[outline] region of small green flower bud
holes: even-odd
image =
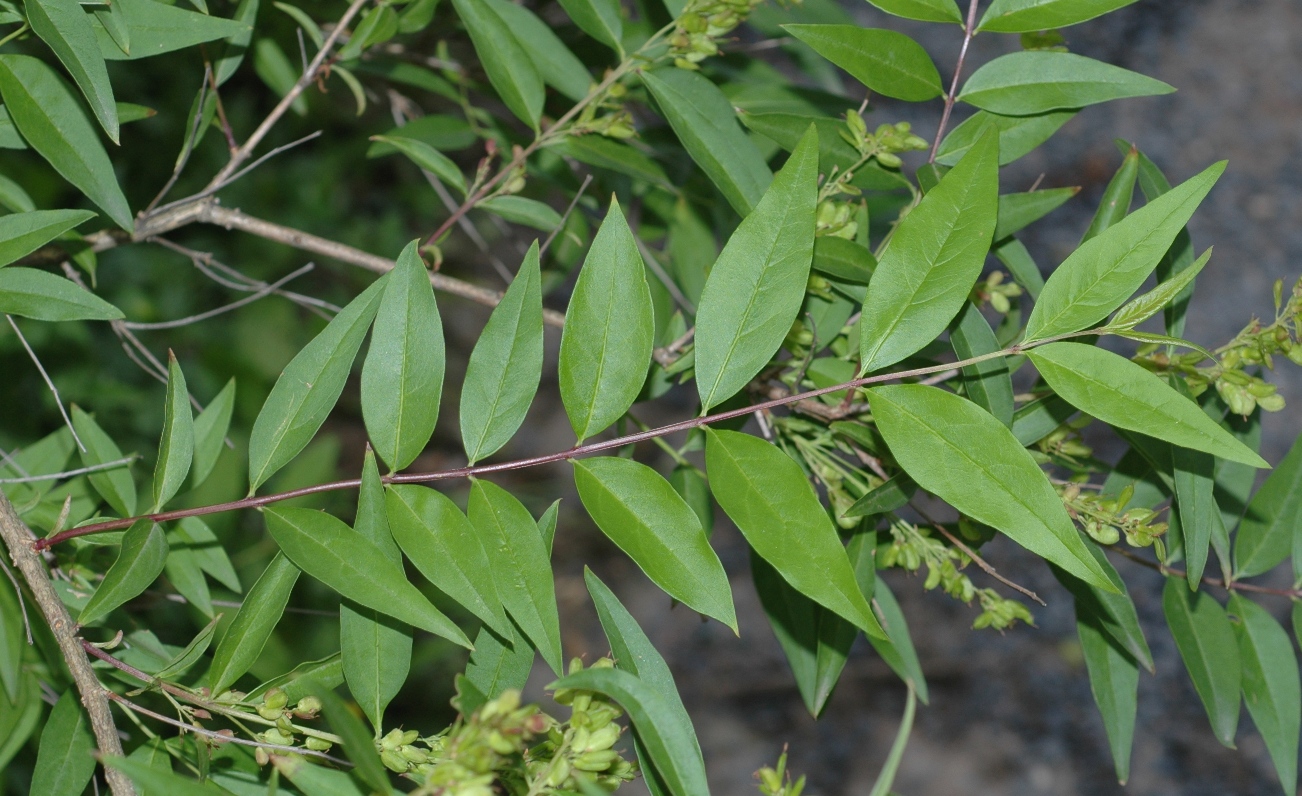
[[[380,754],[381,760],[384,765],[392,771],[400,774],[406,772],[410,766],[409,761],[396,751],[389,749],[383,749]]]
[[[332,744],[326,740],[310,736],[306,738],[304,745],[308,748],[315,751],[326,752],[332,748]]]
[[[322,706],[320,699],[314,696],[308,696],[299,700],[296,704],[293,713],[300,718],[314,718],[320,713]]]
[[[595,772],[604,771],[620,755],[614,750],[603,750],[586,752],[578,756],[573,763],[574,767],[582,771]]]
[[[875,157],[883,167],[890,168],[899,168],[902,164],[902,160],[895,154],[887,152],[879,152]]]

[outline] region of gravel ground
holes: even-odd
[[[1004,190],[1025,190],[1043,172],[1046,186],[1082,184],[1083,195],[1025,238],[1041,264],[1059,263],[1080,238],[1103,187],[1120,161],[1113,137],[1133,139],[1178,182],[1218,159],[1229,158],[1229,170],[1191,225],[1197,247],[1217,246],[1193,304],[1188,334],[1198,342],[1215,343],[1231,337],[1254,314],[1271,313],[1271,283],[1302,276],[1302,9],[1296,0],[1143,0],[1130,8],[1066,32],[1072,50],[1153,75],[1180,88],[1171,96],[1118,102],[1085,110],[1048,144],[1006,173]],[[607,649],[582,585],[582,562],[589,562],[626,601],[671,664],[698,729],[715,796],[755,793],[751,774],[790,745],[792,770],[809,775],[809,792],[821,796],[867,794],[894,735],[904,703],[904,688],[861,639],[821,721],[808,717],[749,582],[742,540],[721,514],[714,540],[735,584],[741,638],[684,610],[669,611],[667,599],[587,525],[574,500],[569,500],[558,541],[559,589],[568,652],[597,656]],[[1049,607],[1035,609],[1036,625],[1001,634],[968,630],[976,611],[921,590],[920,580],[895,576],[889,579],[910,622],[931,690],[931,704],[920,711],[895,790],[909,796],[1120,794],[1076,640],[1071,601],[1036,560],[1002,539],[986,547],[987,557],[1004,573],[1049,599]],[[1278,794],[1279,788],[1265,750],[1244,712],[1236,751],[1217,744],[1161,617],[1159,576],[1122,561],[1157,664],[1156,676],[1142,676],[1130,794]],[[1264,452],[1274,462],[1283,455],[1300,425],[1302,373],[1286,363],[1276,376],[1291,408],[1267,418]],[[943,74],[952,72],[958,32],[908,27],[934,54]],[[978,64],[1015,45],[1012,37],[978,37],[972,56]],[[528,448],[564,445],[568,430],[543,421]],[[899,26],[866,5],[855,10],[866,24]],[[882,103],[871,122],[894,120],[902,110]],[[922,134],[935,129],[935,116],[912,118]],[[539,406],[538,418],[553,417],[552,408]],[[1283,602],[1267,606],[1284,616]]]

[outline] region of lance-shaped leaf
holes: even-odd
[[[960,100],[985,110],[1005,115],[1033,115],[1061,109],[1077,109],[1085,106],[1117,99],[1170,93],[1176,90],[1166,83],[1122,68],[1076,54],[1050,51],[1024,51],[1001,56],[979,68],[966,82],[959,96]]]
[[[540,383],[544,355],[541,280],[538,245],[536,240],[526,255],[518,273],[486,324],[469,358],[460,398],[460,423],[462,439],[469,463],[473,463],[497,451],[510,440],[523,422]]]
[[[617,200],[612,198],[610,208],[583,264],[568,307],[559,356],[560,393],[568,416],[579,442],[608,427],[630,407],[640,391],[651,359],[654,333],[654,312],[643,260]]]
[[[475,650],[471,653],[464,676],[487,700],[494,699],[509,689],[522,689],[528,680],[536,652],[526,639],[513,629],[507,638],[500,637],[485,624],[480,629],[474,641]],[[476,708],[466,704],[464,695],[459,709],[464,713],[473,712]]]
[[[71,418],[75,429],[85,448],[80,454],[84,465],[90,467],[121,460],[123,456],[118,446],[99,426],[90,415],[74,404],[71,409]],[[97,492],[123,517],[134,516],[137,497],[136,486],[127,465],[89,473],[88,479]]]
[[[468,507],[468,519],[483,542],[489,558],[498,593],[505,608],[551,668],[558,674],[563,670],[559,621],[554,584],[548,553],[533,517],[518,499],[494,484],[476,479],[472,484]]]
[[[1058,395],[1086,413],[1118,428],[1139,432],[1178,445],[1256,467],[1269,467],[1267,462],[1205,414],[1197,404],[1182,396],[1158,377],[1134,362],[1095,346],[1070,342],[1057,342],[1035,348],[1028,355],[1044,379]]]
[[[316,688],[335,688],[345,683],[340,652],[324,658],[300,664],[289,672],[261,683],[250,691],[246,698],[256,701],[273,688],[281,689],[292,704],[302,697],[311,694]]]
[[[18,267],[0,268],[0,313],[47,321],[98,320],[114,320],[123,318],[123,314],[119,309],[67,279],[37,269]]]
[[[1151,673],[1155,670],[1152,655],[1140,625],[1136,609],[1123,582],[1101,549],[1094,545],[1088,545],[1087,549],[1108,575],[1110,581],[1121,584],[1121,593],[1107,592],[1092,586],[1073,575],[1051,564],[1050,568],[1056,578],[1074,597],[1078,617],[1088,615],[1099,630],[1108,634],[1130,657],[1143,664]]]
[[[808,25],[794,24],[783,28],[876,93],[912,102],[921,102],[944,94],[939,73],[923,47],[905,34],[885,29],[864,28],[853,25]]]
[[[786,164],[776,176],[754,211],[741,222],[711,269],[699,302],[695,342],[695,368],[697,385],[703,412],[735,395],[764,367],[782,344],[802,305],[813,255],[818,166],[818,133],[811,125]]]
[[[893,671],[918,694],[925,705],[929,699],[927,684],[903,614],[896,599],[882,578],[874,578],[873,605],[889,638],[878,638],[870,635],[866,637],[876,651]]]
[[[1296,559],[1302,551],[1302,443],[1295,440],[1293,446],[1252,497],[1243,516],[1234,546],[1234,574],[1236,580],[1262,574],[1272,569],[1292,553]]]
[[[537,129],[544,100],[544,87],[543,80],[524,46],[516,39],[507,23],[483,0],[453,0],[454,9],[470,35],[472,42],[491,84],[512,113],[531,127]]]
[[[34,57],[11,54],[0,56],[0,91],[5,107],[23,138],[65,178],[105,211],[112,220],[128,232],[134,225],[131,213],[114,173],[113,167],[94,128],[70,87],[47,65]]]
[[[316,796],[367,796],[349,773],[309,762],[309,759],[296,755],[275,756],[272,761],[276,771],[289,780],[299,792]]]
[[[615,50],[619,56],[623,58],[622,35],[622,23],[620,5],[614,0],[560,0],[561,5],[574,23],[584,32]]]
[[[185,543],[186,539],[178,533],[179,528],[175,528],[167,532],[170,551],[165,566],[165,572],[168,579],[178,592],[197,609],[205,615],[210,617],[214,615],[210,591],[199,563],[199,557],[193,547]]]
[[[161,679],[173,678],[187,671],[199,661],[210,645],[221,615],[219,614],[195,635],[189,644],[177,653],[160,669],[154,675]]]
[[[153,495],[154,505],[150,513],[157,513],[179,490],[189,472],[193,458],[194,446],[193,420],[185,378],[175,357],[169,351],[169,373],[165,401],[165,418],[153,480]]]
[[[627,712],[634,728],[671,793],[708,796],[709,791],[694,729],[651,684],[626,671],[607,668],[591,668],[570,675],[549,685],[549,689],[577,689],[595,691],[611,698]]]
[[[998,161],[997,136],[989,131],[899,224],[875,271],[865,299],[861,323],[861,373],[885,368],[912,354],[937,337],[961,309],[982,268],[997,218],[998,188]]]
[[[839,281],[864,285],[868,284],[877,264],[871,252],[860,244],[837,237],[823,236],[815,239],[812,269]]]
[[[1289,635],[1264,608],[1238,593],[1233,593],[1226,608],[1239,620],[1232,625],[1237,640],[1242,672],[1242,692],[1250,715],[1265,743],[1286,795],[1297,793],[1297,768],[1299,741],[1299,727],[1302,722],[1302,685],[1299,681],[1298,663]]]
[[[1151,317],[1174,301],[1195,279],[1208,262],[1213,251],[1209,247],[1197,260],[1181,271],[1158,285],[1152,290],[1134,299],[1122,307],[1108,322],[1108,328],[1132,328]]]
[[[456,189],[463,196],[467,193],[463,174],[453,161],[426,142],[413,138],[395,135],[391,136],[371,136],[370,141],[388,144],[406,156],[420,168],[434,175],[440,180]]]
[[[1124,154],[1123,163],[1106,186],[1099,205],[1093,218],[1082,239],[1084,243],[1120,221],[1129,213],[1133,198],[1135,185],[1138,174],[1138,151],[1133,147]]]
[[[1128,780],[1136,714],[1139,668],[1136,662],[1100,625],[1096,618],[1087,612],[1082,614],[1078,604],[1077,617],[1077,629],[1094,699],[1102,717],[1111,750],[1118,779],[1122,785]]]
[[[574,460],[575,482],[584,507],[603,532],[623,550],[666,593],[701,613],[719,620],[737,632],[736,618],[727,576],[695,513],[666,480],[652,469],[629,459],[610,457]]]
[[[1007,427],[972,402],[934,387],[919,385],[897,385],[875,388],[869,392],[874,418],[895,459],[913,480],[966,515],[1004,533],[1019,544],[1098,588],[1118,593],[1120,588],[1089,552],[1047,477]]]
[[[233,21],[248,26],[246,30],[227,36],[224,44],[220,49],[220,56],[214,59],[214,81],[218,88],[235,74],[242,62],[252,38],[253,26],[257,16],[260,4],[260,0],[240,0],[235,12]]]
[[[707,470],[716,499],[753,547],[793,588],[874,636],[886,636],[859,589],[851,564],[832,523],[800,466],[780,449],[763,440],[742,433],[707,429]]]
[[[345,703],[332,689],[319,687],[312,693],[322,702],[322,710],[332,730],[342,738],[344,751],[354,766],[354,773],[373,793],[390,794],[394,792],[389,779],[389,775],[379,756],[374,739],[356,715],[350,711]]]
[[[1131,4],[1136,0],[994,0],[981,20],[977,30],[1010,33],[1024,33],[1068,27],[1097,17]]]
[[[255,420],[249,442],[250,494],[301,451],[310,441],[325,420],[341,393],[358,350],[375,315],[389,277],[385,276],[375,282],[353,300],[310,342],[285,367]]]
[[[563,95],[576,102],[583,100],[594,83],[591,75],[585,66],[543,20],[527,8],[507,0],[487,0],[488,5],[512,31],[516,39],[531,58],[540,76],[545,84],[553,87]]]
[[[236,387],[235,379],[231,378],[223,388],[194,419],[193,425],[194,445],[193,462],[190,469],[191,483],[194,488],[201,485],[211,473],[221,453],[233,413]]]
[[[888,13],[904,18],[922,21],[962,23],[962,17],[954,0],[869,0],[870,4]]]
[[[1156,268],[1156,275],[1159,283],[1173,278],[1187,268],[1191,267],[1194,261],[1194,252],[1192,240],[1187,228],[1180,232]],[[1139,185],[1147,201],[1152,201],[1171,190],[1169,181],[1153,161],[1140,151],[1139,156]],[[1178,337],[1183,334],[1188,307],[1193,293],[1193,285],[1189,283],[1173,302],[1165,308],[1164,317],[1167,333]],[[1119,139],[1115,142],[1122,151],[1128,151],[1134,145]]]
[[[749,215],[773,177],[755,144],[741,130],[730,102],[712,82],[695,71],[666,68],[643,73],[642,79],[682,144],[694,161],[718,188],[736,212],[743,217]]]
[[[10,586],[6,586],[0,583],[0,684],[3,688],[0,699],[7,697],[10,705],[19,699],[24,675],[23,662],[25,639],[25,631],[23,607],[19,604],[17,592]]]
[[[100,55],[89,17],[78,3],[61,0],[29,0],[25,5],[27,19],[33,30],[54,52],[77,84],[110,139],[117,144],[119,137],[119,124],[117,109],[104,58]]]
[[[340,607],[340,641],[343,671],[349,690],[377,732],[383,725],[383,712],[406,681],[409,673],[412,651],[412,630],[409,626],[372,609],[345,599]],[[371,541],[394,566],[402,567],[402,554],[389,529],[384,491],[373,452],[367,451],[364,462],[354,531]]]
[[[118,558],[106,573],[102,581],[81,612],[77,621],[79,625],[87,625],[103,617],[119,606],[141,594],[163,571],[168,552],[168,545],[161,527],[149,520],[141,520],[133,524],[123,536]]]
[[[983,111],[979,111],[954,128],[943,140],[938,151],[936,162],[951,167],[978,141],[988,126],[998,131],[1000,166],[1006,165],[1019,159],[1043,143],[1076,114],[1076,110],[1061,110],[1030,116],[1006,116]]]
[[[95,752],[96,748],[75,688],[69,688],[58,700],[51,712],[41,736],[31,783],[31,792],[51,796],[81,796],[96,768]]]
[[[1241,679],[1240,655],[1233,630],[1224,610],[1205,590],[1192,593],[1180,579],[1168,578],[1163,590],[1163,611],[1181,657],[1207,712],[1217,739],[1225,746],[1233,748],[1239,714]]]
[[[1103,318],[1142,285],[1223,171],[1226,164],[1222,161],[1149,203],[1082,245],[1059,266],[1047,282],[1027,323],[1026,338],[1028,342],[1083,329]]]
[[[1011,377],[1006,357],[999,357],[963,367],[962,371],[964,390],[970,399],[988,411],[1010,429],[1013,425],[1014,399]],[[968,302],[950,327],[950,343],[958,359],[968,359],[998,351],[1000,347],[994,332],[975,303]]]
[[[168,535],[174,538],[168,544],[180,544],[190,547],[196,556],[199,567],[206,573],[235,593],[240,593],[242,589],[239,579],[221,543],[211,529],[199,517],[186,517],[179,522]]]
[[[331,515],[315,510],[299,508],[265,508],[267,527],[277,544],[297,566],[346,598],[469,648],[470,642],[455,624],[430,603],[407,579],[405,573],[373,543]]]
[[[134,60],[190,47],[201,43],[249,34],[252,26],[251,21],[226,19],[192,11],[152,0],[114,0],[115,5],[120,4],[128,20],[131,53],[127,55],[116,43],[98,18],[92,20],[101,53],[108,60]]]
[[[28,254],[87,220],[96,216],[95,212],[82,210],[34,210],[26,212],[19,212],[0,217],[0,266],[6,265]]]
[[[445,349],[441,320],[428,272],[418,252],[419,240],[408,244],[399,256],[380,300],[371,342],[361,373],[361,395],[362,413],[368,433],[377,454],[395,471],[405,468],[419,455],[431,437],[438,417],[445,364]]]
[[[208,673],[208,682],[212,694],[219,696],[232,686],[253,665],[283,614],[293,588],[301,572],[283,553],[277,553],[250,590],[214,652],[213,661]]]
[[[1000,195],[998,202],[998,218],[992,238],[997,241],[1017,232],[1051,212],[1079,193],[1080,187],[1066,187]]]
[[[392,487],[386,494],[386,506],[391,531],[399,546],[420,572],[444,593],[505,638],[512,632],[497,588],[490,561],[484,546],[485,540],[449,498],[433,489],[410,484]]]

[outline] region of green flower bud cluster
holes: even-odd
[[[679,18],[677,28],[668,38],[670,56],[678,68],[693,70],[699,69],[699,62],[718,53],[718,39],[732,31],[745,20],[761,0],[692,0]]]
[[[877,551],[878,565],[882,568],[898,567],[914,573],[925,564],[928,570],[923,589],[930,590],[940,587],[948,595],[968,605],[976,599],[983,610],[973,622],[973,629],[991,628],[1003,631],[1019,621],[1033,625],[1033,618],[1026,607],[1018,601],[1004,598],[991,588],[978,589],[962,570],[971,560],[960,550],[930,536],[929,531],[896,518],[890,525],[891,543]]]
[[[787,753],[785,749],[777,761],[776,767],[765,767],[755,772],[755,777],[759,782],[758,789],[763,796],[801,796],[807,779],[803,775],[793,783],[790,778],[790,774],[786,772]]]
[[[1282,280],[1274,284],[1276,318],[1268,326],[1255,319],[1231,341],[1214,352],[1218,358],[1214,365],[1204,366],[1206,359],[1203,354],[1195,352],[1170,355],[1158,344],[1146,344],[1139,349],[1137,361],[1156,372],[1173,372],[1183,377],[1195,398],[1212,386],[1232,412],[1246,417],[1259,407],[1264,411],[1277,412],[1285,408],[1285,401],[1274,386],[1257,375],[1245,372],[1249,368],[1265,367],[1274,370],[1275,356],[1284,356],[1295,364],[1302,365],[1302,342],[1299,338],[1302,314],[1302,279],[1292,287],[1288,300],[1284,302]]]
[[[923,138],[911,132],[911,126],[909,122],[879,125],[870,135],[862,116],[854,109],[846,111],[846,129],[841,131],[841,136],[860,153],[862,159],[875,158],[882,167],[895,169],[903,165],[898,153],[926,150],[929,145]]]
[[[255,739],[265,743],[286,746],[297,746],[297,735],[306,731],[294,724],[294,719],[309,720],[317,718],[322,708],[322,702],[315,696],[302,697],[291,707],[286,693],[280,688],[272,688],[264,693],[260,702],[252,708],[260,718],[274,723],[271,728],[255,735]],[[329,751],[333,744],[328,740],[308,734],[302,745],[308,749],[322,752]],[[228,691],[219,696],[217,702],[243,703],[245,696],[242,692]],[[255,755],[260,766],[267,764],[270,758],[266,751],[259,747]]]
[[[636,764],[623,758],[614,747],[623,730],[614,720],[624,714],[620,708],[600,694],[576,689],[558,689],[553,696],[556,701],[570,707],[571,715],[567,723],[554,725],[548,732],[546,741],[531,751],[529,765],[530,780],[534,783],[531,793],[552,792],[536,789],[539,781],[546,787],[566,791],[578,791],[581,781],[591,782],[608,792],[633,779],[637,771]],[[590,668],[613,668],[614,662],[608,658],[600,658]],[[583,670],[582,660],[574,658],[567,672],[573,674]]]
[[[623,100],[627,93],[627,87],[618,81],[608,86],[602,95],[587,105],[567,131],[570,135],[596,134],[618,139],[625,140],[635,137],[637,133],[632,115],[624,107]]]
[[[811,475],[823,485],[827,492],[834,520],[844,530],[856,529],[862,522],[862,518],[841,516],[860,498],[881,483],[881,479],[849,464],[841,455],[854,456],[854,449],[821,424],[795,417],[774,418],[774,425],[781,443],[796,448],[796,459],[803,462]]]
[[[1059,426],[1036,443],[1039,454],[1034,457],[1041,463],[1053,463],[1073,467],[1080,467],[1092,455],[1093,449],[1084,443],[1080,435],[1080,430],[1091,423],[1093,419],[1087,416],[1081,416]]]
[[[1124,536],[1127,545],[1138,548],[1153,546],[1166,532],[1169,526],[1164,522],[1155,522],[1160,513],[1144,507],[1125,508],[1133,497],[1134,485],[1128,485],[1114,497],[1106,497],[1100,494],[1083,491],[1080,484],[1070,483],[1058,488],[1070,516],[1080,524],[1087,534],[1097,542],[1104,545],[1116,544]]]
[[[855,206],[849,203],[825,199],[817,205],[816,220],[816,236],[824,236],[837,237],[853,241],[858,231],[858,223],[854,220]]]
[[[995,311],[1001,314],[1007,314],[1012,308],[1012,300],[1022,296],[1023,288],[1015,282],[1005,281],[1005,274],[1000,271],[994,271],[986,280],[977,283],[972,292],[972,298],[979,303],[988,302]]]

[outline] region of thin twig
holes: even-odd
[[[949,91],[946,95],[942,115],[933,144],[928,157],[928,163],[934,163],[956,99],[959,82],[963,71],[965,59],[972,39],[975,35],[976,19],[979,0],[970,0],[969,8],[964,30],[964,36],[955,70]]]
[[[663,367],[667,368],[677,361],[679,352],[689,343],[693,340],[695,332],[694,325],[678,338],[662,348],[653,350],[653,358]]]
[[[158,330],[178,328],[200,322],[249,304],[274,293],[286,283],[313,270],[314,264],[308,263],[259,291],[229,304],[187,317],[170,321],[150,323],[132,322],[123,322],[123,328],[135,330]]]
[[[1287,597],[1295,600],[1302,599],[1302,588],[1284,589],[1268,587],[1239,581],[1227,581],[1204,575],[1200,580],[1201,583],[1223,589],[1228,592],[1241,591]],[[1120,547],[1110,546],[1106,548],[1140,565],[1157,571],[1166,576],[1181,579],[1187,579],[1187,573],[1179,569],[1167,566],[1159,562],[1149,560]]]
[[[13,478],[0,478],[0,484],[10,484],[27,483],[68,478],[80,475],[114,468],[131,463],[139,456],[135,454],[112,461],[57,473],[38,475],[30,475]]]
[[[585,177],[580,187],[562,215],[560,223],[552,231],[544,241],[540,248],[540,256],[545,255],[549,247],[558,234],[563,230],[570,216],[574,211],[589,185],[594,179],[593,175],[589,172]]]
[[[217,260],[209,253],[197,251],[162,237],[154,237],[149,240],[172,250],[188,258],[196,270],[218,284],[233,290],[244,292],[255,292],[269,287],[269,283],[249,277],[236,269]],[[342,309],[332,303],[315,297],[286,290],[274,290],[275,294],[283,297],[328,320]]]
[[[971,548],[940,524],[928,520],[930,524],[966,555],[985,573],[999,582],[1043,606],[1047,606],[1047,603],[1031,590],[1018,584],[999,574],[992,565],[987,562]]]
[[[17,336],[51,392],[61,415],[66,425],[70,431],[80,451],[85,452],[86,448],[80,439],[64,407],[57,388],[34,351],[22,333],[11,315],[6,314],[6,319]]]
[[[195,194],[159,207],[153,212],[162,213],[179,207],[191,205],[209,197],[238,180],[267,161],[282,153],[314,139],[322,135],[322,131],[318,130],[310,134],[278,147],[263,155],[225,180],[222,184],[208,187]]]
[[[196,112],[189,133],[183,142],[183,150],[175,165],[174,169],[169,178],[164,185],[142,212],[142,217],[153,213],[157,206],[175,185],[184,169],[195,147],[201,123],[204,115],[203,111],[206,100],[209,82],[212,75],[211,64],[205,62],[205,74],[200,89],[196,106]]]
[[[696,312],[696,307],[682,292],[676,284],[670,277],[654,253],[638,234],[633,237],[647,265],[666,289],[677,305],[687,314],[694,317]]]

